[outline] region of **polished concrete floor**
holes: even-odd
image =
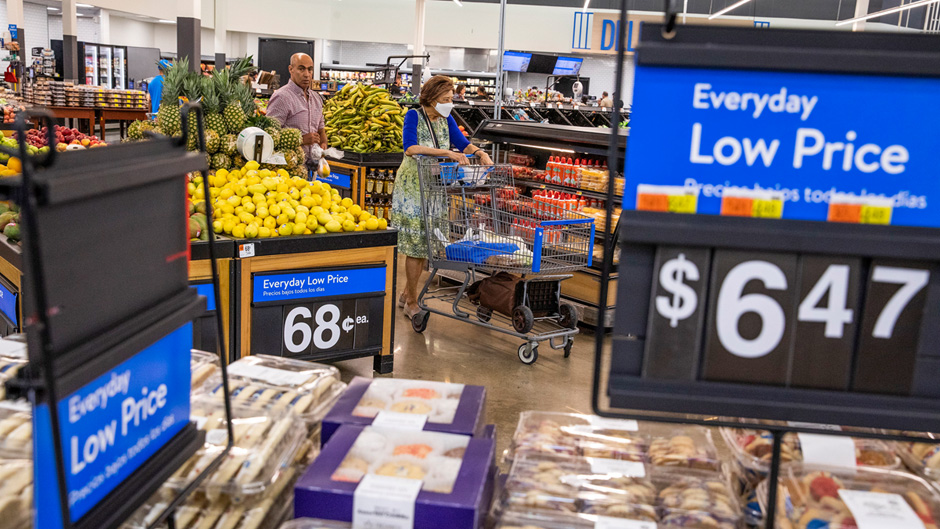
[[[395,321],[394,370],[390,377],[450,382],[485,386],[487,391],[486,422],[497,425],[497,455],[508,447],[520,413],[526,410],[556,411],[591,413],[591,399],[595,336],[590,330],[582,328],[580,334],[576,336],[570,357],[564,359],[562,350],[553,350],[546,344],[540,345],[538,360],[532,365],[525,365],[518,359],[517,350],[522,342],[514,338],[476,325],[432,315],[424,334],[414,333],[410,322],[398,311]],[[373,377],[372,358],[337,362],[345,380],[355,375]],[[404,276],[400,272],[398,285],[404,285]]]

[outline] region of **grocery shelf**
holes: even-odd
[[[341,160],[327,157],[330,161],[340,162],[363,166],[368,166],[372,164],[385,166],[394,164],[397,165],[402,162],[404,153],[357,153],[349,151],[344,151],[344,156]]]
[[[392,229],[378,231],[348,232],[301,237],[282,237],[258,239],[242,239],[233,241],[233,249],[238,246],[249,243],[254,244],[254,256],[266,256],[342,250],[381,246],[397,246],[398,230]]]
[[[537,189],[558,191],[600,200],[607,200],[607,193],[603,192],[576,188],[555,184],[536,181],[532,180],[516,179],[515,183],[527,186],[528,187]],[[619,206],[622,201],[622,195],[615,195],[614,204]]]
[[[607,156],[611,129],[580,127],[530,122],[520,122],[509,120],[487,120],[474,132],[474,137],[500,143],[534,146],[549,149],[569,149],[579,153],[601,156]],[[618,148],[623,156],[626,149],[628,130],[618,129]]]
[[[236,245],[235,240],[224,236],[217,234],[215,243],[216,253],[216,258],[221,259],[234,258]],[[209,241],[190,241],[190,256],[191,260],[206,260],[210,258],[209,249]],[[0,258],[5,258],[2,252],[2,248],[0,248]]]

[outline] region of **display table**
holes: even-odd
[[[102,140],[104,140],[105,127],[107,121],[118,121],[120,128],[120,136],[122,140],[125,136],[125,123],[140,120],[147,120],[147,112],[143,109],[128,109],[106,108],[99,108],[97,111]]]
[[[87,133],[94,135],[94,125],[96,117],[96,109],[89,107],[55,106],[47,106],[46,109],[52,113],[57,119],[88,120],[88,126]]]

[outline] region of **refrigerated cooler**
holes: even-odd
[[[106,88],[127,89],[127,47],[123,46],[101,45],[103,44],[78,42],[79,56],[83,58],[85,73],[82,84],[102,86]]]
[[[112,88],[124,89],[129,88],[128,84],[127,65],[127,48],[122,46],[113,46],[112,71]]]
[[[80,55],[83,59],[83,63],[85,72],[84,77],[84,84],[89,85],[94,85],[98,84],[99,61],[98,60],[98,46],[93,44],[87,44],[79,43]]]

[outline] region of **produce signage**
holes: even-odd
[[[637,65],[633,120],[642,125],[631,134],[624,194],[624,208],[636,207],[638,184],[682,186],[698,192],[698,213],[720,214],[724,190],[774,191],[783,194],[782,218],[824,221],[831,219],[830,200],[834,198],[862,203],[878,199],[894,208],[889,216],[891,225],[940,227],[940,180],[935,175],[940,156],[940,137],[927,125],[940,119],[940,108],[934,102],[940,87],[940,79],[837,74],[679,68]],[[893,99],[891,119],[873,119],[864,109],[888,95]]]
[[[265,354],[323,360],[326,356],[381,348],[382,339],[387,271],[385,266],[334,270],[323,270],[253,276],[251,330],[251,349],[254,354]]]
[[[190,393],[190,350],[192,346],[192,324],[186,324],[147,348],[58,402],[68,499],[71,521],[75,522],[87,513],[181,430],[189,421]],[[50,418],[48,404],[39,404],[34,410],[34,455],[36,527],[41,529],[62,527]]]
[[[341,173],[332,172],[327,176],[317,176],[317,180],[329,184],[334,187],[349,189],[351,186],[351,179],[350,175],[341,174]]]
[[[0,310],[15,326],[19,326],[17,310],[17,294],[13,292],[0,280]]]
[[[207,306],[206,308],[207,312],[215,311],[216,307],[215,302],[214,287],[212,283],[203,283],[199,284],[193,285],[199,295],[204,296],[207,301]]]

